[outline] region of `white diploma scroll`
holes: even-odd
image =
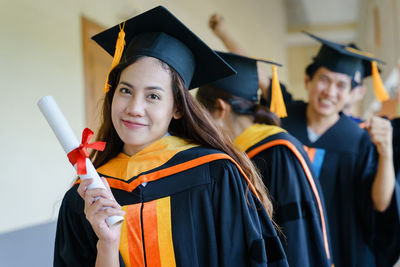
[[[79,147],[80,143],[76,137],[64,115],[63,114],[52,96],[45,96],[38,101],[39,108],[45,117],[50,126],[54,132],[58,140],[62,146],[66,154]],[[97,172],[89,158],[86,158],[86,165],[87,175],[78,175],[83,180],[88,178],[92,178],[93,182],[88,186],[89,189],[96,188],[101,188],[105,189],[105,186],[101,180]],[[124,220],[123,216],[111,216],[106,219],[107,224],[111,226]],[[73,166],[77,169],[77,163]]]

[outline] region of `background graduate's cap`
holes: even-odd
[[[379,101],[384,101],[390,98],[386,91],[382,82],[376,62],[383,63],[385,62],[375,58],[372,54],[359,50],[355,45],[347,45],[334,42],[319,37],[307,32],[303,32],[312,38],[322,43],[322,45],[316,57],[312,58],[314,62],[332,71],[349,75],[353,81],[357,72],[362,71],[361,78],[368,77],[365,75],[371,74],[373,78],[375,96],[376,96]]]
[[[362,60],[362,62],[359,68],[361,80],[368,77],[372,75],[372,73],[371,62],[367,60]],[[349,43],[347,46],[353,49],[360,50],[360,49],[357,45],[353,43]],[[360,83],[362,83],[361,81]],[[379,71],[380,73],[380,70]]]
[[[233,69],[199,38],[179,20],[163,6],[159,6],[148,11],[138,15],[120,24],[110,28],[92,37],[95,41],[111,55],[115,55],[111,69],[117,65],[122,57],[123,60],[131,57],[142,56],[148,56],[157,58],[169,65],[177,71],[189,89],[195,88],[203,84],[235,74],[235,70]],[[108,91],[109,86],[107,81],[104,89]],[[124,52],[125,43],[126,47]]]
[[[232,53],[217,52],[221,57],[237,71],[237,74],[214,82],[212,84],[223,90],[228,92],[233,95],[241,97],[251,101],[258,101],[258,82],[257,61],[272,64],[273,72],[271,95],[272,95],[271,102],[271,111],[275,112],[280,117],[286,117],[286,108],[283,100],[282,93],[280,89],[279,80],[277,75],[276,66],[283,66],[280,64],[269,60],[259,59],[247,57]]]

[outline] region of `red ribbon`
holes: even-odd
[[[87,174],[86,165],[86,160],[89,156],[89,151],[88,153],[87,148],[95,149],[96,150],[103,151],[105,147],[106,143],[107,142],[101,142],[99,141],[91,143],[88,143],[94,134],[89,128],[85,128],[82,134],[82,140],[80,145],[76,148],[67,154],[68,158],[70,162],[73,166],[77,163],[77,174],[80,175],[85,175]]]

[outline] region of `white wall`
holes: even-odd
[[[365,0],[361,6],[360,17],[360,22],[359,41],[361,48],[371,52],[378,58],[382,60],[386,63],[379,66],[382,71],[381,75],[383,80],[385,80],[393,69],[397,67],[397,63],[400,58],[400,0]],[[361,107],[365,117],[372,115],[371,103],[376,102],[372,87],[373,89],[371,78],[369,78],[366,84],[369,89],[364,99]],[[381,38],[381,46],[377,44],[375,39],[376,29],[374,26],[374,8],[377,8],[379,16],[378,22],[379,22]]]
[[[209,0],[201,1],[175,0],[165,1],[143,0],[139,1],[83,0],[60,1],[54,0],[0,0],[0,99],[0,166],[2,170],[0,188],[0,233],[2,233],[55,219],[64,193],[70,187],[75,175],[62,149],[36,105],[37,101],[44,95],[53,95],[78,136],[85,126],[84,117],[84,84],[80,16],[83,15],[107,27],[120,22],[121,18],[132,13],[144,11],[162,3],[180,18],[195,32],[215,49],[223,49],[222,44],[215,38],[207,27],[208,17],[215,11],[222,13],[233,33],[252,56],[271,58],[286,64],[286,52],[283,43],[285,32],[285,21],[283,9],[283,1],[267,0],[251,0],[247,1],[231,0]],[[287,76],[283,68],[279,73],[282,80]]]

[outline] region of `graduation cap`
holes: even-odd
[[[389,100],[389,96],[386,91],[382,82],[376,62],[385,63],[378,59],[374,58],[372,54],[359,50],[354,44],[347,45],[334,42],[324,39],[307,32],[303,32],[312,38],[322,43],[322,45],[316,57],[313,58],[313,61],[323,66],[332,71],[349,75],[353,81],[356,71],[361,71],[362,78],[372,75],[375,95],[379,101]]]
[[[178,19],[163,6],[158,6],[148,11],[138,15],[120,24],[110,28],[92,37],[101,47],[114,57],[111,69],[115,67],[122,59],[139,56],[148,56],[157,58],[166,63],[179,73],[187,88],[191,89],[210,82],[235,74],[235,70],[233,69],[210,48]],[[109,90],[108,79],[104,88],[106,92]],[[126,47],[124,52],[125,43]]]
[[[362,83],[362,79],[366,78],[372,75],[372,70],[370,61],[364,60],[362,60],[362,63],[358,70],[360,73],[360,79],[358,79],[357,77],[356,82],[360,84]],[[353,43],[349,43],[347,49],[351,48],[353,49],[360,50],[358,46],[357,45]],[[380,69],[379,72],[381,72]]]
[[[212,84],[217,87],[232,94],[246,99],[252,101],[258,101],[258,82],[257,61],[272,64],[273,72],[271,95],[271,111],[275,112],[279,117],[283,117],[287,116],[285,106],[280,88],[279,80],[277,75],[276,66],[283,66],[280,64],[272,61],[247,57],[232,53],[221,52],[217,51],[220,56],[237,71],[237,74],[214,82]]]

